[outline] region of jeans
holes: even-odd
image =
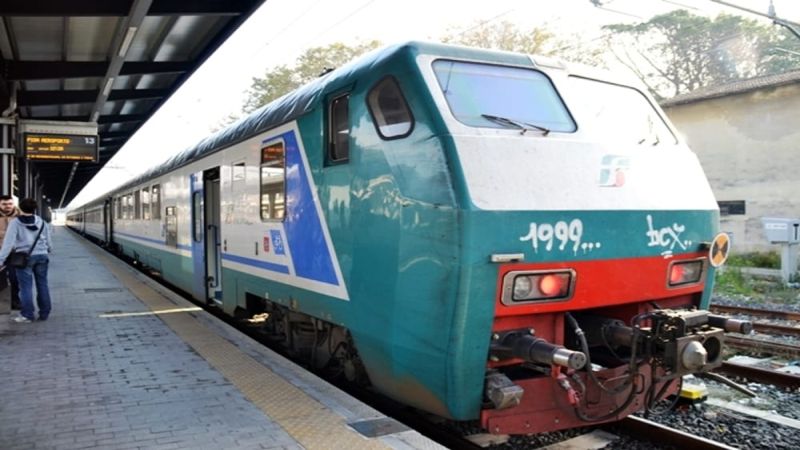
[[[23,268],[16,268],[16,274],[19,285],[19,294],[21,305],[21,315],[31,320],[35,320],[34,316],[33,299],[33,292],[34,278],[36,287],[37,295],[36,299],[39,312],[39,320],[46,320],[50,313],[51,309],[51,302],[49,290],[47,282],[47,274],[49,259],[46,254],[30,255],[28,266]]]
[[[8,278],[11,291],[11,301],[12,309],[19,309],[20,305],[19,294],[19,286],[16,274],[16,270],[12,268],[7,269],[8,274]]]

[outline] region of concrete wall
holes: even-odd
[[[746,215],[722,216],[722,230],[734,233],[734,251],[756,251],[779,250],[779,246],[768,244],[765,239],[760,218],[767,216],[800,218],[800,83],[762,90],[663,108],[680,132],[688,145],[697,153],[706,173],[717,200],[746,200]]]

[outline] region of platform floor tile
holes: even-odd
[[[346,425],[350,420],[377,415],[373,410],[340,406],[352,400],[326,400],[326,388],[317,386],[303,374],[292,384],[278,375],[291,363],[264,362],[266,351],[255,348],[252,343],[236,344],[231,339],[238,332],[221,329],[209,315],[188,303],[165,294],[164,289],[62,228],[55,230],[56,252],[51,256],[50,283],[54,309],[48,321],[21,325],[0,319],[0,449],[144,448],[297,448],[320,449],[429,448],[439,447],[410,431],[370,440]],[[311,397],[298,387],[308,384],[318,398]]]

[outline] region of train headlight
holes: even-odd
[[[517,271],[508,273],[504,278],[502,299],[504,304],[549,300],[562,300],[571,297],[574,281],[574,270],[560,270],[558,271],[543,271],[529,272]]]
[[[690,261],[675,261],[670,265],[668,273],[668,285],[672,287],[696,283],[700,281],[703,274],[704,260],[694,260]]]
[[[522,275],[515,278],[514,282],[513,291],[513,298],[515,299],[528,298],[533,292],[533,284],[529,276]]]

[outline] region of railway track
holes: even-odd
[[[774,319],[790,321],[800,321],[800,313],[784,311],[779,311],[742,307],[738,307],[719,305],[711,305],[711,311],[726,314],[739,314],[754,317]],[[753,322],[753,329],[759,333],[788,336],[800,337],[800,327],[776,324],[765,322]]]
[[[782,325],[760,322],[753,322],[753,329],[758,332],[766,334],[777,335],[800,337],[800,327]]]
[[[687,433],[652,421],[635,416],[630,416],[615,424],[616,428],[627,434],[643,440],[672,446],[679,449],[712,450],[729,450],[735,448],[706,438]]]
[[[796,358],[800,357],[800,347],[795,345],[740,336],[729,335],[725,337],[725,343],[727,346],[760,354],[775,354],[785,356],[791,358]]]
[[[800,313],[795,312],[770,310],[755,308],[732,306],[711,304],[710,309],[713,312],[729,314],[743,314],[755,317],[771,318],[776,319],[800,321]]]
[[[740,377],[763,384],[768,384],[793,389],[800,388],[800,376],[759,367],[752,366],[728,362],[724,362],[722,366],[715,371],[728,375]]]

